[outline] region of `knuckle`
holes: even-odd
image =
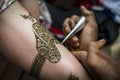
[[[78,15],[74,15],[70,18],[76,21],[80,18]]]
[[[70,18],[75,18],[79,16],[76,15],[74,15]]]
[[[95,52],[96,46],[95,42],[90,42],[88,45],[88,50],[91,51]]]
[[[67,23],[63,23],[62,28],[65,28]]]
[[[93,42],[91,42],[87,45],[90,47],[91,47],[96,44]]]
[[[66,18],[64,21],[64,23],[68,23],[70,19],[71,18]]]
[[[98,27],[97,23],[95,22],[91,22],[90,26],[93,28],[97,29]]]

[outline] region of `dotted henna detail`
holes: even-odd
[[[78,80],[80,79],[72,74],[70,74],[67,80]]]

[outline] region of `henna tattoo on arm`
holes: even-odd
[[[29,20],[33,23],[32,25],[33,31],[35,35],[36,39],[36,48],[38,52],[38,54],[35,58],[35,59],[31,68],[31,74],[34,76],[38,76],[39,72],[40,73],[45,61],[46,60],[47,60],[52,63],[58,63],[61,59],[61,55],[57,48],[56,48],[55,44],[57,44],[61,43],[52,36],[51,35],[49,31],[48,31],[41,25],[40,24],[38,21],[29,14],[30,15],[21,15],[24,19],[28,19]]]
[[[55,45],[55,44],[59,44],[60,42],[52,36],[51,37],[51,33],[48,31],[41,25],[40,24],[38,21],[29,14],[30,15],[20,15],[25,19],[29,20],[33,23],[32,25],[33,31],[35,35],[36,39],[36,48],[38,52],[37,56],[36,56],[32,65],[30,73],[31,73],[31,75],[38,77],[38,75],[41,71],[43,66],[44,66],[44,62],[47,60],[52,63],[58,63],[61,59],[61,55]],[[79,80],[79,78],[71,74],[70,74],[67,80]]]
[[[67,80],[78,80],[80,79],[72,74],[70,74]]]

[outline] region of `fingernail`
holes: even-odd
[[[75,25],[74,21],[72,19],[72,27],[76,26]]]
[[[99,40],[103,43],[105,43],[107,41],[104,39]]]
[[[77,43],[76,46],[79,46],[81,44]]]
[[[65,27],[69,25],[68,24],[64,24]]]
[[[75,37],[73,37],[73,40],[76,41],[78,39]]]
[[[75,36],[73,37],[75,41],[78,41],[78,38]]]
[[[81,7],[82,9],[86,9],[86,7],[82,5]]]
[[[74,46],[77,47],[81,44],[78,43]]]

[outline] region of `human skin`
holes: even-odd
[[[72,37],[68,40],[66,42],[67,46],[69,46],[69,50],[86,50],[89,42],[94,41],[98,40],[97,39],[97,31],[98,27],[95,19],[95,14],[91,11],[87,10],[84,6],[81,6],[80,9],[82,13],[86,18],[86,24],[84,28],[83,28],[81,32],[78,33]],[[63,26],[62,30],[65,36],[66,35],[69,33],[70,33],[70,32],[75,26],[75,25],[78,21],[80,17],[76,15],[74,15],[70,18],[66,18],[63,24]]]
[[[39,14],[39,9],[38,0],[19,0],[19,1],[27,11],[31,13],[33,17],[34,17],[39,20],[40,12]]]
[[[37,44],[35,35],[33,31],[33,28],[34,22],[32,22],[30,18],[25,18],[25,16],[29,16],[30,15],[21,5],[17,0],[15,3],[14,3],[8,8],[0,15],[0,51],[2,52],[1,55],[5,57],[12,62],[13,62],[20,66],[24,70],[29,73],[31,69],[31,67],[35,58],[38,54],[38,53],[40,54],[36,48]],[[59,52],[60,54],[59,56],[61,57],[59,61],[55,63],[49,62],[47,58],[44,62],[44,64],[40,71],[41,71],[38,75],[38,79],[47,80],[67,80],[71,74],[81,80],[90,80],[90,78],[86,71],[83,67],[73,55],[61,44],[53,43],[55,46],[53,47],[52,45],[52,47],[54,50]],[[41,34],[43,34],[45,33],[49,35],[51,33],[49,33],[45,30],[43,30],[43,33],[41,30]],[[36,19],[32,17],[32,20],[33,18],[36,24],[37,20]],[[51,48],[51,45],[48,45],[49,48]],[[49,36],[49,38],[52,38],[52,36]],[[41,27],[38,23],[39,27]],[[44,41],[42,42],[43,44],[44,42]],[[56,40],[55,37],[54,39]],[[45,35],[44,37],[46,37]],[[42,39],[40,40],[42,41]],[[39,66],[41,66],[40,64]]]
[[[94,80],[120,80],[120,75],[119,77],[120,73],[120,69],[119,71],[120,66],[120,62],[116,60],[109,55],[100,49],[104,46],[104,45],[106,41],[104,39],[94,42],[90,42],[88,46],[88,51],[74,51],[73,54],[81,63],[82,61],[82,63],[86,68]]]
[[[0,79],[3,80],[9,80],[10,77],[12,80],[18,80],[20,75],[21,75],[22,69],[21,69],[16,65],[14,63],[14,65],[6,59],[3,57],[1,58],[0,56],[0,62],[1,60],[0,65],[1,65],[0,68],[0,76],[2,73],[2,77]],[[40,16],[39,11],[38,1],[36,0],[19,0],[19,1],[27,11],[31,13],[38,21],[39,19],[39,14]]]
[[[90,11],[87,10],[86,12],[88,12],[87,21],[90,24],[87,24],[87,28],[85,25],[85,27],[82,31],[80,35],[80,38],[76,36],[76,35],[71,38],[72,39],[68,40],[68,41],[67,45],[68,44],[72,47],[67,47],[70,49],[72,48],[72,51],[71,51],[76,58],[81,62],[90,74],[92,78],[92,79],[97,80],[120,80],[119,74],[120,76],[120,69],[119,71],[120,66],[120,62],[119,62],[103,51],[102,50],[101,48],[104,46],[106,41],[103,39],[99,41],[96,41],[97,35],[96,37],[97,33],[97,25],[95,19],[94,13]],[[70,32],[70,28],[74,26],[78,20],[79,18],[79,16],[72,16],[71,18],[67,18],[64,23],[63,28],[64,34],[66,35]],[[84,42],[84,44],[85,45],[81,44],[81,39],[83,44]],[[72,23],[72,26],[69,25]],[[74,45],[72,44],[69,43],[74,43]],[[83,15],[85,15],[84,12]],[[77,51],[76,49],[77,46]],[[85,9],[84,7],[83,9]],[[88,38],[85,38],[86,37]],[[81,46],[82,45],[84,46]],[[81,51],[82,50],[84,51]]]

